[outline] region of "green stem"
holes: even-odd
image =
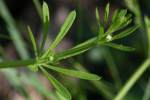
[[[114,99],[115,100],[121,100],[125,97],[128,92],[137,81],[139,79],[149,66],[150,64],[150,59],[145,60],[144,62],[136,71],[130,78],[121,90],[118,94]]]
[[[106,48],[104,53],[104,57],[107,63],[109,69],[112,75],[112,77],[114,81],[116,88],[118,91],[120,89],[122,85],[120,75],[119,77],[119,72],[115,63],[113,59],[110,51],[108,51],[110,50]]]
[[[58,59],[56,60],[60,60],[65,59],[70,57],[75,56],[84,52],[88,50],[94,46],[98,45],[96,44],[97,40],[96,36],[95,38],[90,39],[74,47],[70,49],[56,54],[55,57]]]
[[[0,68],[13,68],[25,66],[31,65],[36,63],[36,60],[34,59],[28,59],[30,60],[25,60],[11,61],[5,61],[0,63]]]

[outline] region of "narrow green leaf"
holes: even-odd
[[[121,38],[125,37],[129,35],[139,28],[140,27],[136,25],[134,26],[133,26],[122,32],[114,36],[113,36],[112,40],[120,39]]]
[[[49,65],[46,65],[44,66],[48,68],[56,71],[63,74],[75,77],[88,80],[99,80],[100,78],[100,77],[94,74],[92,74],[80,71],[67,69],[60,67],[61,66],[57,67]]]
[[[36,57],[38,57],[37,47],[35,39],[32,31],[30,27],[28,25],[27,27],[30,38],[31,41],[33,46],[34,52]]]
[[[32,65],[36,63],[36,60],[34,59],[30,59],[26,60],[21,60],[9,61],[5,61],[0,63],[0,68],[15,68],[25,66]]]
[[[112,43],[106,43],[105,45],[109,46],[116,49],[124,51],[134,51],[136,49],[131,47],[130,47],[118,44]]]
[[[150,57],[150,20],[146,15],[144,18],[146,30],[147,32],[148,44],[148,50],[149,52],[148,53]]]
[[[100,18],[98,8],[96,8],[95,13],[96,18],[98,22],[100,22]]]
[[[105,9],[104,17],[104,21],[107,22],[109,17],[109,5],[110,7],[109,3],[108,3]]]
[[[16,26],[15,22],[8,9],[6,5],[4,0],[0,0],[0,13],[1,19],[2,17],[6,25],[6,27],[15,46],[17,51],[19,55],[22,59],[27,59],[29,58],[29,54],[26,49],[25,46],[25,42],[22,37],[17,27]]]
[[[51,45],[47,52],[44,54],[44,56],[49,55],[50,52],[53,51],[53,50],[61,41],[69,30],[73,23],[76,17],[76,12],[74,11],[72,11],[68,16],[65,21],[61,28],[59,33],[54,41]]]
[[[103,37],[104,33],[104,27],[101,25],[100,24],[99,31],[98,38],[101,39]]]
[[[116,10],[115,11],[112,18],[112,22],[114,22],[116,20],[119,10],[118,9]]]
[[[119,11],[121,12],[118,13],[118,17],[119,19],[123,19],[127,13],[127,9],[123,9]]]
[[[93,38],[91,39],[86,41],[68,50],[66,50],[62,52],[56,54],[55,56],[57,60],[60,60],[68,58],[82,53],[88,50],[94,46],[96,45],[97,39],[98,38]]]
[[[59,92],[59,94],[60,94],[67,100],[71,100],[71,95],[67,89],[58,81],[43,68],[41,66],[40,68],[45,75],[53,86],[54,86],[57,92]]]
[[[50,18],[49,15],[49,9],[47,4],[45,3],[47,2],[44,2],[42,7],[43,13],[43,36],[40,48],[40,51],[41,53],[44,46],[45,42],[47,38],[48,29],[49,25]]]
[[[45,24],[48,20],[49,22],[50,17],[49,16],[49,10],[48,6],[46,2],[43,2],[42,11],[43,9],[43,21]]]
[[[105,35],[107,35],[112,33],[124,27],[129,24],[130,21],[129,21],[130,19],[127,19],[127,17],[125,16],[126,15],[127,11],[126,9],[125,9],[118,11],[115,12],[114,16],[113,15],[112,23],[108,29],[108,30],[107,30]],[[129,22],[128,22],[129,21]]]
[[[98,24],[99,27],[98,36],[100,39],[104,33],[104,28],[101,24],[100,22],[100,18],[98,10],[98,8],[96,8],[95,13]]]

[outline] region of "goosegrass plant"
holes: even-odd
[[[61,100],[71,100],[71,95],[67,88],[62,85],[53,75],[48,72],[48,68],[52,71],[58,72],[58,73],[87,80],[97,80],[97,81],[101,79],[102,78],[94,74],[88,73],[84,71],[69,69],[65,68],[60,64],[61,60],[65,60],[71,57],[75,56],[80,55],[85,52],[94,47],[99,46],[106,46],[110,47],[124,51],[134,51],[134,48],[115,43],[114,41],[125,37],[129,35],[135,31],[138,27],[137,25],[133,26],[129,28],[124,28],[127,27],[132,21],[131,14],[128,14],[127,10],[125,9],[120,10],[116,10],[111,20],[111,23],[107,29],[105,26],[108,22],[109,18],[109,12],[110,8],[108,3],[105,9],[104,19],[104,24],[100,23],[100,19],[101,19],[99,15],[98,8],[96,8],[96,17],[99,29],[98,28],[97,36],[90,39],[71,48],[70,49],[59,52],[55,52],[55,49],[65,36],[73,24],[75,20],[76,16],[76,12],[75,10],[70,12],[63,24],[58,34],[51,44],[50,45],[48,49],[46,50],[43,49],[47,38],[50,19],[49,8],[45,1],[42,6],[42,20],[43,28],[42,39],[40,43],[40,45],[38,45],[34,36],[34,34],[29,25],[27,28],[29,35],[33,48],[35,57],[31,59],[24,60],[8,61],[4,61],[0,63],[0,68],[15,68],[24,66],[28,66],[33,72],[37,72],[40,70],[48,79],[55,89],[58,96]],[[114,34],[112,33],[116,32],[119,34]],[[40,11],[38,7],[39,13],[40,15]]]

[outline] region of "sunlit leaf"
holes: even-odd
[[[71,100],[71,96],[68,90],[58,81],[44,69],[41,67],[40,68],[45,75],[53,86],[54,86],[57,92],[59,92],[59,94],[60,94],[67,100]]]
[[[100,78],[100,77],[94,74],[92,74],[80,71],[67,69],[60,67],[61,66],[57,67],[49,65],[44,65],[48,68],[51,69],[63,74],[75,77],[88,80],[99,80]]]

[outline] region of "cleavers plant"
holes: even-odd
[[[27,27],[30,38],[33,48],[35,54],[35,58],[26,60],[10,61],[5,61],[0,63],[0,68],[12,67],[16,68],[17,67],[24,66],[28,66],[32,71],[37,72],[38,70],[42,71],[54,87],[56,89],[56,93],[61,99],[62,100],[62,98],[65,100],[71,100],[71,96],[68,90],[50,74],[47,70],[48,69],[55,71],[59,73],[79,78],[89,80],[99,80],[100,78],[99,76],[92,74],[76,70],[73,70],[67,69],[63,67],[59,64],[60,61],[80,54],[85,52],[91,48],[95,47],[96,46],[107,46],[115,48],[120,50],[127,51],[132,51],[135,49],[134,48],[122,45],[123,44],[118,44],[114,43],[114,40],[120,39],[125,37],[134,32],[138,27],[139,26],[133,26],[124,30],[122,29],[128,26],[132,21],[131,16],[132,18],[131,14],[128,14],[126,9],[121,10],[117,10],[115,11],[111,20],[111,23],[108,28],[105,28],[110,18],[109,17],[109,5],[108,3],[105,9],[104,20],[104,24],[100,23],[100,19],[101,19],[99,15],[98,8],[96,8],[96,17],[98,24],[98,28],[97,36],[90,39],[82,43],[67,50],[65,50],[61,52],[55,52],[55,49],[65,36],[69,30],[75,20],[76,16],[76,11],[73,11],[69,14],[61,28],[58,34],[51,44],[48,50],[44,50],[44,45],[47,38],[48,32],[49,23],[50,19],[49,14],[49,9],[46,3],[44,1],[42,8],[43,17],[42,15],[43,23],[42,21],[43,27],[43,29],[42,40],[39,46],[37,44],[33,33],[30,27],[29,26]],[[118,32],[118,34],[114,35],[113,32]]]

